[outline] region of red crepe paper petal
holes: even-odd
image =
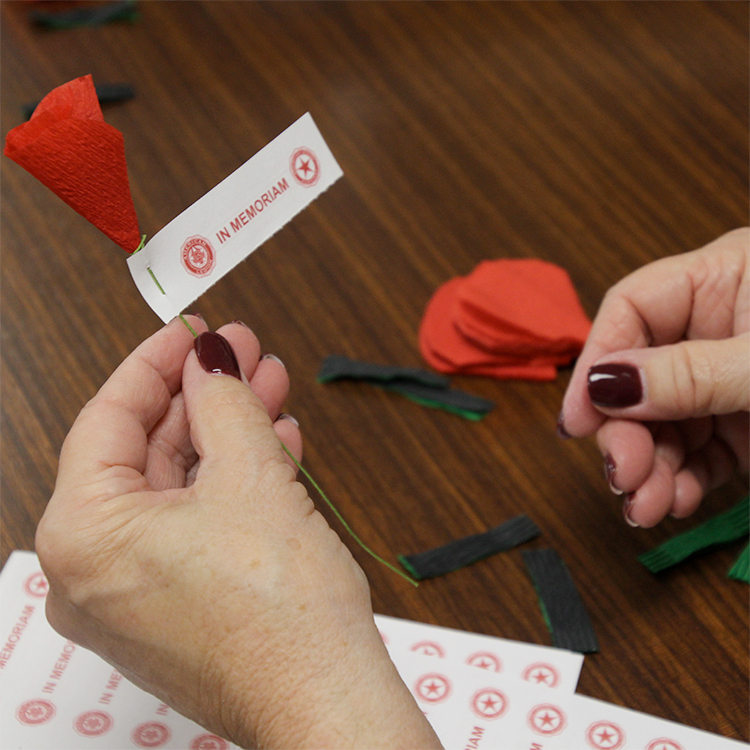
[[[438,371],[453,374],[480,375],[509,379],[553,380],[557,373],[555,364],[563,364],[557,360],[551,361],[542,357],[531,360],[521,357],[493,354],[473,344],[463,337],[453,322],[458,305],[458,294],[464,278],[455,278],[445,283],[437,290],[428,304],[419,332],[420,351],[425,361]]]
[[[15,128],[7,135],[4,153],[30,173],[128,253],[134,252],[140,245],[141,237],[129,185],[122,133],[104,121],[90,74],[52,90],[40,103],[29,121]]]
[[[555,379],[558,366],[568,364],[580,351],[592,326],[583,310],[567,273],[557,265],[533,259],[514,260],[504,259],[481,263],[469,276],[451,279],[437,289],[427,306],[419,331],[419,345],[423,358],[436,370],[446,373],[541,381]]]

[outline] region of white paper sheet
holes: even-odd
[[[376,623],[400,674],[448,750],[730,750],[748,745],[572,693],[581,668],[582,656],[565,651],[376,615]],[[131,750],[135,748],[171,748],[175,750],[233,750],[235,746],[176,713],[154,697],[131,684],[102,659],[59,636],[48,624],[43,610],[47,587],[34,552],[13,552],[0,577],[0,750]]]

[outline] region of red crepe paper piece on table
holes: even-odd
[[[4,154],[19,164],[128,253],[136,251],[142,242],[129,185],[122,133],[104,121],[92,79],[89,75],[69,82],[53,90],[40,102],[29,121],[13,129],[6,137]]]
[[[445,373],[488,376],[505,379],[554,380],[558,366],[566,365],[580,353],[591,327],[567,272],[555,264],[535,259],[501,259],[482,263],[468,276],[451,279],[436,290],[426,309],[419,331],[420,350],[425,360],[438,371]]]

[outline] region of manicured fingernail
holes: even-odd
[[[625,520],[628,524],[630,526],[634,528],[638,528],[639,524],[633,521],[630,516],[630,512],[635,500],[635,493],[628,494],[623,503],[623,513]]]
[[[556,426],[556,433],[559,438],[564,439],[570,439],[572,436],[566,431],[564,424],[564,417],[562,411],[558,418]]]
[[[641,402],[643,395],[643,389],[639,369],[631,365],[618,363],[612,363],[592,366],[588,373],[588,392],[592,402],[596,405],[607,408],[623,408],[633,406]]]
[[[282,366],[283,367],[285,367],[283,362],[278,357],[273,354],[268,353],[268,354],[263,355],[262,359],[265,360],[271,360],[276,362]]]
[[[277,421],[280,420],[287,420],[291,422],[297,427],[299,427],[299,423],[294,417],[289,414],[285,413],[281,413],[277,419]]]
[[[235,355],[228,341],[216,332],[204,332],[195,339],[194,346],[199,361],[204,370],[210,373],[228,375],[241,380],[240,369]]]
[[[622,495],[623,491],[617,488],[614,483],[614,479],[617,469],[616,463],[612,457],[608,452],[604,457],[605,474],[611,491],[617,495]]]

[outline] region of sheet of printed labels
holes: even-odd
[[[376,623],[394,662],[419,705],[438,734],[446,750],[621,750],[721,750],[748,745],[575,694],[583,657],[572,652],[376,615]],[[236,746],[198,726],[129,682],[99,657],[58,635],[47,622],[44,611],[47,583],[34,552],[13,552],[0,576],[0,750],[125,750],[131,748],[169,748],[185,750],[228,750]]]

